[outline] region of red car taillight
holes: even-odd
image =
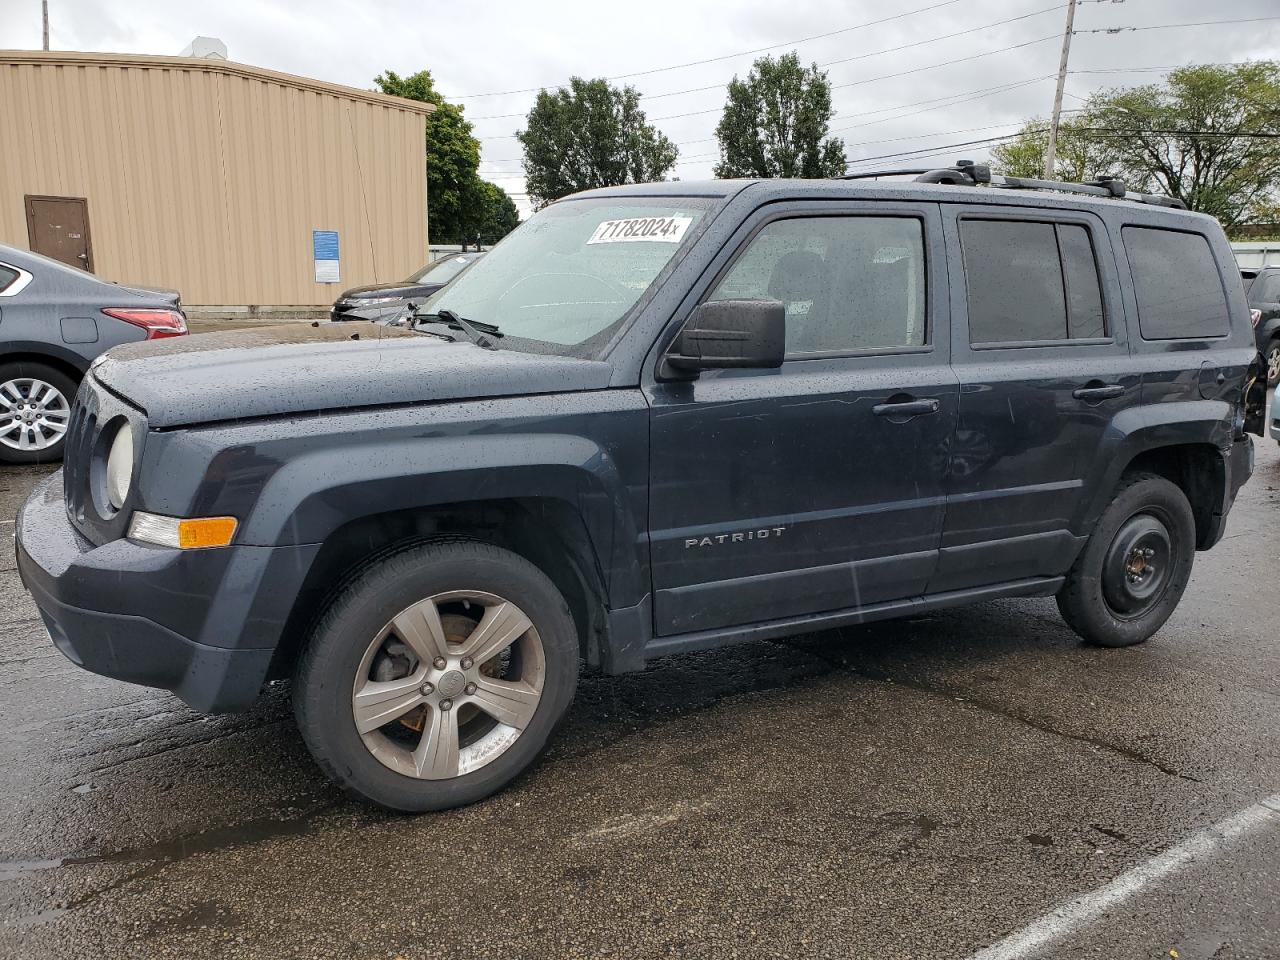
[[[1252,308],[1250,310],[1251,322],[1252,326],[1256,328],[1260,323],[1262,316],[1262,312],[1260,309]]]
[[[147,340],[184,335],[188,333],[185,316],[180,311],[165,309],[103,308],[102,313],[138,326],[147,331]]]

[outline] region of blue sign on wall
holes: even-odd
[[[315,269],[315,281],[319,283],[340,283],[339,235],[337,231],[323,230],[313,230],[313,254]]]

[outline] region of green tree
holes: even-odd
[[[480,186],[481,201],[476,207],[478,216],[473,226],[473,234],[469,239],[478,241],[485,244],[494,244],[519,224],[519,213],[515,203],[505,190],[488,181],[481,181]]]
[[[569,194],[587,189],[663,179],[675,164],[679,152],[667,137],[646,122],[645,114],[639,107],[639,93],[632,87],[615,88],[604,79],[586,80],[574,77],[567,88],[540,91],[527,119],[526,128],[515,135],[523,147],[527,188],[536,208]]]
[[[1191,208],[1217,217],[1228,229],[1267,217],[1280,198],[1280,63],[1266,61],[1227,66],[1201,65],[1172,70],[1165,83],[1099,92],[1088,100],[1083,110],[1064,127],[1065,156],[1060,157],[1057,173],[1065,179],[1091,178],[1101,174],[1119,176],[1131,190],[1163,193],[1178,198]],[[1015,141],[991,151],[998,172],[1037,176],[1047,136],[1047,124],[1038,120],[1030,122]]]
[[[1086,117],[1107,148],[1115,172],[1136,188],[1166,193],[1184,201],[1190,208],[1216,216],[1228,229],[1254,216],[1276,199],[1280,176],[1280,63],[1257,62],[1231,66],[1201,65],[1172,70],[1166,83],[1110,92],[1091,101]]]
[[[1055,177],[1062,180],[1077,182],[1104,174],[1110,161],[1104,144],[1081,126],[1081,120],[1065,120],[1060,125],[1055,164]],[[1010,176],[1038,178],[1043,177],[1045,152],[1047,147],[1048,122],[1037,118],[1028,122],[1013,141],[995,146],[990,153],[994,172]]]
[[[460,242],[474,226],[477,208],[485,202],[478,172],[481,146],[472,133],[472,125],[463,117],[463,107],[446,102],[436,90],[429,70],[423,70],[405,78],[390,70],[374,79],[382,93],[433,104],[437,109],[426,117],[426,141],[429,227],[433,242]]]
[[[754,63],[745,81],[735,76],[728,86],[728,98],[716,132],[722,158],[713,171],[717,177],[796,177],[817,178],[843,174],[847,164],[842,139],[828,137],[829,122],[833,114],[828,76],[814,65],[803,68],[795,51],[775,59],[767,55]]]

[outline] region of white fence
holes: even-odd
[[[1265,242],[1236,242],[1231,244],[1238,263],[1243,268],[1257,268],[1268,265],[1280,264],[1280,242],[1274,241]]]

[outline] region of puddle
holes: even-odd
[[[232,849],[275,839],[304,835],[314,830],[314,817],[336,805],[329,802],[300,817],[288,819],[266,818],[217,828],[144,847],[84,856],[63,858],[58,865],[64,866],[109,863],[160,862],[169,863],[179,861],[203,853]]]
[[[54,921],[68,912],[69,908],[49,908],[27,914],[5,919],[2,926],[7,929],[17,929],[33,927]]]
[[[60,867],[64,861],[60,859],[52,860],[33,860],[0,862],[0,882],[15,880],[30,874]]]
[[[35,873],[71,866],[117,863],[152,863],[158,866],[183,860],[198,854],[232,849],[275,839],[305,835],[314,829],[316,816],[336,806],[336,802],[321,805],[298,817],[286,819],[266,818],[218,828],[143,847],[94,854],[39,860],[0,861],[0,882],[16,880]]]

